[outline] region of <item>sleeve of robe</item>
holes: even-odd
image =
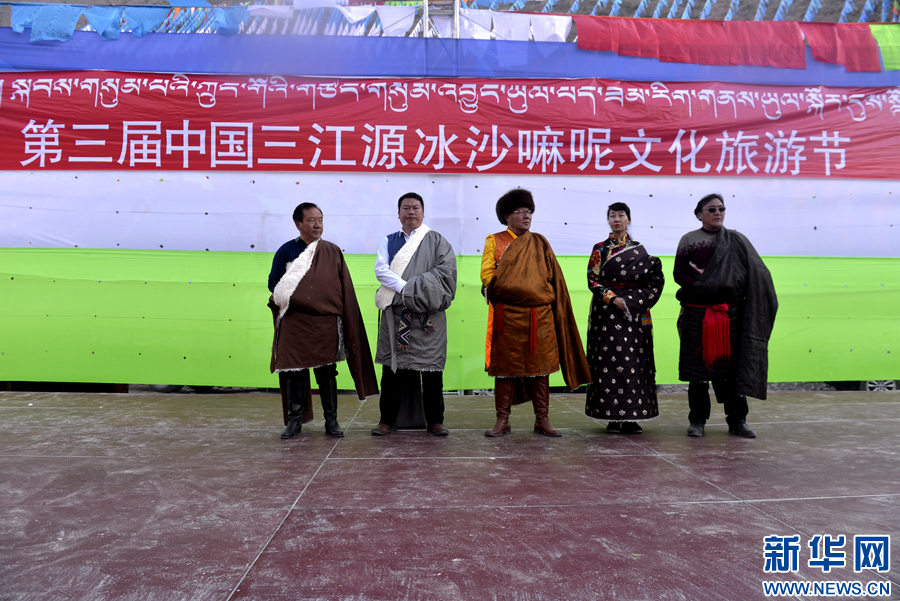
[[[609,241],[605,241],[595,245],[589,260],[587,276],[588,284],[589,289],[595,297],[602,299],[604,303],[610,304],[617,296],[615,291],[607,287],[607,284],[601,276],[601,270],[604,263],[605,255],[604,250],[607,254],[609,249],[603,249]]]
[[[455,296],[457,277],[456,258],[452,246],[441,235],[434,251],[435,256],[434,267],[428,271],[417,275],[409,279],[402,292],[402,305],[416,313],[433,313],[447,310]],[[426,250],[420,247],[419,252]]]
[[[484,287],[488,285],[493,277],[496,269],[496,261],[495,257],[496,245],[494,234],[491,234],[486,237],[483,251],[481,267],[481,280]]]
[[[682,288],[689,288],[694,285],[700,273],[693,267],[690,264],[691,259],[688,242],[688,235],[684,235],[680,240],[676,250],[676,255],[674,260],[673,277],[674,281]]]
[[[590,383],[592,379],[589,366],[584,351],[583,346],[574,316],[568,291],[562,270],[548,243],[547,247],[551,264],[554,290],[556,299],[553,306],[555,327],[562,374],[569,390],[576,390],[580,385]]]
[[[745,288],[744,310],[741,337],[741,361],[738,369],[737,394],[749,396],[763,400],[767,398],[768,358],[768,344],[774,325],[778,304],[775,288],[770,272],[755,249],[747,238],[737,232],[732,232],[745,254],[747,273],[747,282]]]
[[[342,286],[344,343],[347,351],[346,361],[355,385],[359,400],[364,400],[368,397],[378,394],[377,376],[375,372],[370,348],[362,316],[349,270],[341,252],[340,256],[341,266],[341,278]]]
[[[653,256],[647,256],[650,263],[649,272],[638,288],[624,288],[617,290],[617,297],[623,300],[633,321],[639,321],[641,315],[647,312],[659,301],[664,285],[664,276],[660,260]]]

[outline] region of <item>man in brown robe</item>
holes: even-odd
[[[495,378],[495,404],[498,422],[484,434],[490,437],[502,436],[510,431],[509,416],[512,405],[532,400],[536,419],[533,431],[556,438],[562,434],[549,423],[549,375],[562,367],[564,379],[570,391],[591,381],[590,371],[572,310],[571,303],[563,274],[549,243],[543,236],[529,231],[535,206],[531,192],[515,188],[502,196],[497,203],[496,212],[501,224],[509,226],[506,231],[490,236],[486,243],[482,266],[482,277],[491,311],[486,370]]]
[[[315,372],[325,420],[326,435],[333,437],[343,437],[337,421],[337,361],[347,361],[360,400],[378,393],[377,381],[364,325],[350,274],[340,248],[336,245],[321,239],[323,231],[323,214],[314,203],[302,203],[294,210],[293,219],[301,236],[282,245],[275,254],[269,278],[269,288],[273,293],[268,303],[273,315],[275,330],[270,370],[279,374],[285,429],[280,436],[285,440],[300,434],[302,425],[313,420],[309,368]]]

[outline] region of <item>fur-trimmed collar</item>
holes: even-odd
[[[308,272],[311,266],[319,239],[308,245],[308,246],[295,260],[288,264],[286,271],[276,286],[273,295],[273,300],[280,310],[277,318],[279,323],[289,307],[291,297],[299,284]]]
[[[423,224],[415,231],[415,235],[409,239],[397,253],[393,259],[390,266],[391,271],[396,275],[401,276],[408,266],[410,261],[415,254],[419,246],[430,229],[427,225]],[[376,306],[379,310],[383,311],[390,307],[393,301],[396,292],[382,285],[376,292],[375,301]]]

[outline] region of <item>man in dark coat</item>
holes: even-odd
[[[756,434],[745,424],[749,409],[746,396],[766,399],[768,359],[768,344],[778,306],[774,285],[770,273],[749,240],[742,234],[723,227],[725,207],[721,194],[709,194],[699,201],[694,212],[702,227],[683,236],[676,251],[674,279],[681,287],[676,296],[682,306],[678,327],[681,342],[678,379],[689,382],[689,436],[703,436],[705,424],[710,415],[708,384],[711,380],[718,401],[723,404],[730,434],[753,439]]]
[[[323,214],[314,203],[302,203],[294,210],[293,219],[301,236],[282,245],[275,254],[268,282],[273,294],[268,304],[273,314],[275,329],[270,371],[279,373],[285,428],[280,438],[291,438],[300,433],[302,424],[313,420],[309,368],[315,372],[325,420],[326,435],[333,437],[343,436],[337,421],[337,375],[336,362],[346,360],[360,400],[378,393],[376,376],[364,325],[350,274],[340,248],[334,244],[321,239],[323,231]]]

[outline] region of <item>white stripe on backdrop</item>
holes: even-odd
[[[699,225],[692,213],[696,201],[707,192],[722,192],[728,208],[726,226],[745,232],[762,255],[899,257],[900,250],[900,184],[887,180],[632,177],[511,175],[324,174],[181,172],[144,173],[88,171],[48,172],[4,171],[0,200],[0,246],[40,248],[105,248],[273,252],[286,240],[297,235],[290,216],[295,205],[307,200],[321,205],[325,215],[325,238],[338,244],[348,253],[373,254],[383,236],[399,228],[395,204],[402,193],[415,190],[426,199],[426,222],[450,240],[458,254],[480,254],[485,236],[502,229],[493,211],[497,199],[505,191],[518,185],[533,191],[537,205],[532,230],[546,235],[558,254],[589,254],[593,245],[608,234],[605,206],[618,200],[629,204],[633,213],[632,235],[657,255],[673,254],[681,234]]]

